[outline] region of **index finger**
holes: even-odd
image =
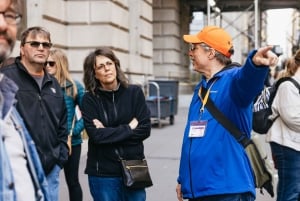
[[[260,52],[264,55],[266,55],[268,51],[272,50],[273,46],[274,45],[267,45],[269,46],[262,47],[260,50]]]

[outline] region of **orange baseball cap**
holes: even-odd
[[[216,50],[224,55],[229,58],[231,57],[231,53],[229,51],[233,46],[231,36],[223,29],[219,27],[215,26],[206,26],[200,31],[195,35],[184,35],[183,38],[185,42],[192,43],[204,43]]]

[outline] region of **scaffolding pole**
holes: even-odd
[[[259,13],[258,0],[254,0],[254,5],[255,9],[254,10],[255,14],[255,18],[254,16],[255,20],[254,37],[255,49],[257,49],[259,45],[259,36],[258,38],[259,32],[258,33],[259,29]]]

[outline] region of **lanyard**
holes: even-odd
[[[203,103],[201,108],[200,109],[200,113],[202,114],[204,110],[204,108],[208,100],[208,99],[210,92],[210,91],[212,87],[216,81],[218,79],[215,79],[208,89],[204,97],[204,99],[202,99],[201,93],[202,89],[202,85],[200,88],[198,92],[198,95],[202,102]]]

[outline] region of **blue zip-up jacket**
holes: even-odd
[[[85,91],[83,86],[77,81],[75,81],[75,82],[77,89],[77,95],[75,101],[74,98],[72,96],[68,96],[65,91],[65,90],[69,88],[73,86],[73,84],[71,82],[67,81],[66,86],[66,89],[65,88],[65,87],[62,87],[62,89],[64,93],[64,97],[66,105],[67,111],[67,119],[68,129],[68,133],[70,133],[70,128],[71,130],[73,118],[75,114],[75,109],[76,105],[78,105],[80,109],[81,107],[82,99],[84,95]],[[74,125],[72,137],[72,146],[78,145],[82,143],[82,139],[81,134],[84,128],[84,125],[83,118],[82,118],[78,120],[76,118]]]
[[[242,145],[238,143],[234,137],[215,119],[212,116],[205,106],[204,111],[200,117],[200,109],[202,106],[202,102],[198,95],[199,90],[201,86],[207,88],[211,87],[209,96],[222,113],[238,127],[249,139],[252,128],[252,103],[254,98],[263,88],[264,81],[269,69],[263,66],[257,67],[253,64],[252,59],[255,51],[252,51],[249,55],[244,66],[225,69],[216,74],[207,82],[204,77],[196,86],[190,106],[187,122],[184,134],[180,164],[178,181],[181,185],[181,188],[184,198],[196,198],[213,195],[251,192],[255,197],[255,189],[252,171],[250,162]],[[191,122],[200,120],[207,121],[206,129],[203,137],[189,137],[190,126]]]
[[[17,86],[8,78],[3,76],[3,74],[0,74],[0,137],[2,134],[1,128],[5,127],[1,125],[5,116],[10,115],[20,136],[22,140],[25,151],[28,164],[28,168],[31,174],[32,179],[36,189],[37,200],[42,201],[49,201],[49,197],[48,186],[46,178],[34,143],[21,117],[15,108],[13,104],[15,103],[15,94],[17,90]],[[0,142],[0,182],[1,182],[0,189],[0,201],[12,201],[16,200],[16,192],[14,186],[14,179],[12,173],[11,162],[6,152],[6,149],[2,139]]]

